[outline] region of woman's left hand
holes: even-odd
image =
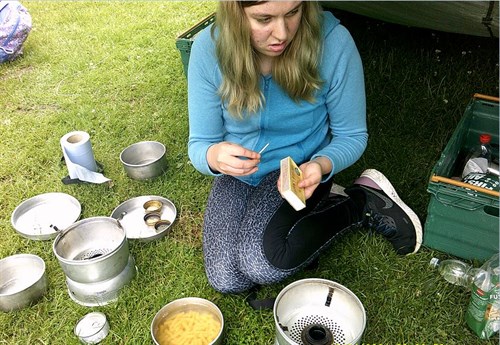
[[[310,198],[314,191],[320,183],[323,175],[321,166],[319,162],[314,160],[301,164],[299,168],[301,169],[303,176],[303,180],[299,182],[298,186],[305,189],[305,197],[306,199]]]
[[[321,182],[323,175],[329,174],[332,170],[332,166],[330,160],[325,157],[318,157],[313,160],[306,162],[300,165],[301,170],[303,175],[303,179],[298,185],[299,187],[304,188],[305,192],[305,197],[306,199],[310,198],[314,191],[318,186]],[[280,177],[277,182],[278,190],[280,189]]]

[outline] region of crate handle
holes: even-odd
[[[463,199],[456,196],[454,200],[450,200],[445,197],[441,196],[439,191],[436,191],[434,195],[435,195],[436,199],[437,200],[444,205],[449,206],[457,207],[468,211],[475,211],[481,208],[483,205],[477,202],[474,204],[464,204]]]
[[[434,175],[430,178],[432,182],[440,182],[450,184],[456,186],[465,188],[469,189],[486,194],[494,196],[498,198],[500,194],[498,191],[491,190],[481,187],[470,184],[444,177],[436,175]]]
[[[194,34],[199,32],[199,31],[215,21],[215,13],[211,13],[211,14],[202,19],[198,22],[195,25],[179,35],[177,38],[179,39],[182,38],[191,39]]]
[[[476,92],[473,96],[473,98],[486,100],[496,102],[498,103],[499,102],[499,98],[497,97],[485,95],[477,93]]]

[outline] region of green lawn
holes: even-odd
[[[46,263],[50,290],[38,304],[16,312],[0,313],[0,344],[78,344],[73,328],[80,317],[91,311],[102,311],[107,315],[111,329],[103,344],[151,344],[150,323],[157,310],[174,299],[190,296],[207,298],[219,306],[225,316],[227,344],[273,345],[275,331],[272,310],[254,311],[244,302],[245,295],[222,295],[209,287],[204,273],[201,246],[202,217],[212,178],[200,175],[190,164],[187,154],[188,133],[186,83],[179,52],[175,44],[177,36],[214,10],[215,2],[193,1],[110,2],[24,1],[33,18],[33,29],[26,43],[24,57],[0,67],[0,258],[19,253],[38,254]],[[498,40],[407,28],[335,11],[354,36],[364,63],[370,138],[367,151],[359,161],[336,177],[336,183],[347,185],[366,168],[377,168],[391,180],[401,196],[425,222],[429,195],[426,190],[430,173],[474,92],[498,96]],[[335,243],[322,257],[318,270],[302,272],[279,284],[267,287],[260,292],[260,297],[276,296],[286,285],[298,279],[316,277],[337,281],[352,290],[364,304],[368,319],[364,344],[496,344],[499,340],[481,341],[465,326],[464,315],[470,298],[467,289],[446,283],[427,264],[434,255],[445,259],[448,255],[424,247],[415,255],[405,257],[397,256],[388,242],[363,230],[355,230]],[[142,195],[160,195],[173,201],[178,211],[178,217],[168,238],[148,243],[130,241],[130,250],[137,263],[138,275],[122,292],[118,302],[96,308],[81,307],[68,297],[64,275],[52,250],[52,241],[33,241],[17,235],[10,223],[11,212],[25,199],[45,192],[63,192],[75,196],[83,206],[82,217],[107,216],[123,201]],[[61,161],[60,137],[74,129],[89,132],[96,158],[104,167],[104,174],[113,180],[113,186],[88,184],[64,185],[61,181],[68,171]],[[132,143],[144,140],[157,140],[167,145],[169,169],[163,176],[150,181],[131,180],[127,177],[119,160],[120,151]]]

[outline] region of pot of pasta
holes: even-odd
[[[218,345],[222,344],[224,325],[224,318],[219,308],[213,303],[205,299],[194,297],[188,297],[175,300],[165,305],[156,313],[151,324],[151,335],[153,340],[156,345]]]

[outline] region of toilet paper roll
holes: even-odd
[[[95,160],[89,134],[83,131],[73,131],[63,136],[60,141],[64,157],[70,178],[93,183],[102,183],[110,181],[110,180],[100,173],[97,172],[97,164]]]

